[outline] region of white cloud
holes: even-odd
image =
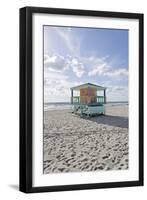
[[[73,66],[73,71],[76,75],[76,76],[80,78],[84,73],[84,66],[81,64],[77,64],[79,65]]]
[[[105,75],[113,77],[119,77],[124,76],[122,77],[127,76],[128,76],[128,70],[124,68],[119,68],[119,69],[108,71]]]
[[[55,54],[57,55],[52,55],[50,56],[46,54],[45,56],[44,54],[44,63],[45,67],[52,71],[57,71],[59,72],[63,70],[67,69],[68,65],[67,67],[67,62],[65,58],[63,56],[59,55]]]
[[[78,78],[82,77],[82,76],[85,72],[83,63],[78,61],[76,58],[73,58],[70,56],[63,57],[63,56],[55,54],[54,55],[50,55],[50,56],[46,54],[44,56],[44,61],[45,69],[46,67],[49,71],[56,72],[62,72],[67,69],[69,69],[69,67],[71,67],[73,71]]]
[[[70,99],[70,88],[71,86],[68,80],[67,76],[61,73],[48,71],[46,70],[44,74],[45,74],[44,81],[44,98],[45,102],[49,102],[54,101],[54,102],[65,101],[69,101]]]
[[[84,65],[76,59],[74,59],[76,58],[72,59],[70,64],[72,68],[74,73],[75,73],[78,78],[83,77],[81,76],[85,73],[84,66]]]
[[[108,73],[110,69],[110,67],[105,63],[101,63],[103,64],[98,64],[98,65],[93,67],[93,69],[89,72],[88,73],[89,76],[94,76],[98,74],[99,75],[106,75],[106,73]]]
[[[128,86],[119,86],[113,85],[115,86],[108,86],[106,92],[107,97],[107,101],[128,101]]]
[[[99,75],[111,77],[118,78],[128,76],[128,70],[125,68],[118,68],[116,69],[109,65],[104,58],[100,59],[101,58],[96,59],[98,58],[94,59],[92,56],[89,60],[91,60],[91,63],[93,63],[92,70],[88,72],[88,75],[91,76]]]
[[[48,71],[48,69],[45,69],[44,74],[44,101],[47,102],[70,102],[70,98],[71,94],[70,89],[72,87],[84,83],[82,82],[78,82],[69,80],[69,78],[65,75],[63,73]]]

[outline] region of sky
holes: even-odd
[[[87,83],[87,82],[103,86],[107,88],[106,93],[107,97],[107,101],[128,101],[128,30],[109,29],[93,28],[70,27],[50,26],[44,26],[44,102],[70,102],[70,88],[77,85]]]

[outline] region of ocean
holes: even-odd
[[[68,102],[47,102],[49,103],[44,103],[44,111],[53,110],[58,110],[71,109],[73,105],[72,105]],[[124,105],[128,105],[128,104],[127,100],[126,102],[108,102],[104,105],[107,106],[113,106]]]

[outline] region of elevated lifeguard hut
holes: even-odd
[[[71,90],[71,104],[73,104],[73,112],[76,113],[80,113],[81,115],[85,114],[89,116],[96,114],[105,114],[105,110],[104,105],[106,102],[106,88],[101,86],[90,83],[87,83],[80,85],[70,88]],[[74,96],[74,91],[79,91],[79,96]],[[98,91],[102,91],[102,95],[100,96],[98,96]]]

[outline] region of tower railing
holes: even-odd
[[[84,103],[84,100],[88,97],[86,96],[73,96],[72,99],[73,104],[87,104],[89,103]],[[99,103],[104,104],[105,98],[104,100],[104,96],[90,96],[91,101],[90,104],[95,103]]]

